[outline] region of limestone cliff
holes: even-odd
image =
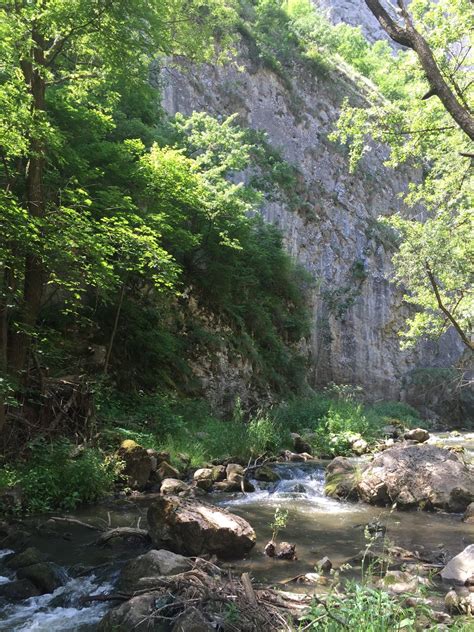
[[[364,85],[341,68],[319,76],[307,74],[304,67],[296,67],[292,73],[292,86],[253,57],[243,43],[237,62],[221,66],[171,66],[162,70],[164,106],[169,113],[203,111],[220,117],[238,112],[240,124],[267,132],[269,144],[280,150],[285,159],[298,169],[301,181],[296,204],[289,204],[287,194],[277,190],[267,197],[261,211],[266,220],[277,224],[283,232],[287,249],[308,271],[313,279],[310,300],[313,327],[308,346],[310,361],[309,383],[317,387],[331,381],[361,385],[370,399],[386,398],[403,399],[403,378],[416,367],[449,366],[460,354],[461,348],[455,336],[448,333],[439,343],[426,342],[409,351],[401,351],[397,333],[403,325],[409,309],[392,283],[393,236],[376,221],[379,216],[392,213],[401,207],[400,193],[417,174],[391,170],[383,166],[385,154],[384,147],[372,147],[355,174],[349,174],[345,149],[327,139],[337,119],[342,100],[347,96],[354,102],[364,102]],[[226,376],[219,368],[214,376],[208,369],[206,386],[218,393]],[[243,392],[249,379],[248,366],[243,377]]]

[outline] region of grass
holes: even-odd
[[[237,404],[231,419],[223,420],[213,414],[204,400],[176,399],[158,394],[152,395],[119,396],[115,393],[99,393],[97,399],[101,431],[97,446],[76,448],[70,440],[63,439],[50,443],[40,439],[30,444],[28,460],[5,464],[0,470],[0,489],[15,486],[21,489],[23,509],[28,514],[60,509],[72,509],[82,503],[94,502],[112,490],[119,475],[120,464],[114,455],[123,439],[132,439],[144,447],[170,452],[170,462],[179,469],[185,461],[196,468],[214,461],[232,459],[243,463],[264,453],[276,455],[283,449],[291,448],[290,432],[298,432],[309,442],[315,455],[330,456],[350,454],[353,441],[362,437],[371,445],[380,435],[383,426],[396,420],[405,425],[421,425],[415,410],[400,402],[386,402],[368,406],[362,404],[357,388],[335,386],[311,397],[297,398],[246,420]],[[16,508],[5,506],[5,510]]]

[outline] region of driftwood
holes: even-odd
[[[99,546],[104,546],[112,540],[118,538],[123,538],[125,539],[130,538],[139,539],[145,542],[150,541],[150,537],[148,531],[143,529],[130,527],[118,527],[105,531],[94,543]]]
[[[150,628],[161,620],[170,622],[175,619],[184,611],[193,606],[199,610],[212,621],[219,621],[222,632],[281,632],[294,630],[294,626],[311,603],[311,597],[283,592],[268,588],[262,589],[254,588],[249,575],[245,573],[239,578],[224,574],[210,562],[208,570],[212,575],[197,567],[189,571],[172,576],[142,578],[134,592],[121,592],[108,595],[92,595],[84,598],[83,602],[104,601],[125,601],[133,597],[150,593],[166,596],[173,595],[173,601],[157,608],[149,615]],[[238,622],[233,623],[228,615],[230,603],[238,610]]]

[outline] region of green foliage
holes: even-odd
[[[437,337],[454,324],[465,345],[472,348],[470,340],[474,302],[472,275],[474,256],[471,236],[473,232],[472,201],[473,191],[470,173],[470,140],[454,122],[438,98],[425,99],[428,89],[426,78],[414,51],[398,51],[394,54],[376,59],[375,70],[358,66],[360,71],[375,82],[377,89],[367,95],[370,107],[354,107],[346,100],[333,139],[349,145],[351,170],[355,169],[374,140],[390,147],[389,167],[398,168],[403,165],[419,169],[420,177],[411,181],[403,200],[411,210],[379,221],[394,233],[391,245],[399,247],[394,257],[396,273],[395,280],[405,292],[405,300],[415,307],[407,321],[406,329],[400,332],[404,346],[412,345],[423,336]],[[435,2],[421,0],[410,7],[415,27],[423,34],[450,89],[468,111],[472,110],[474,91],[472,81],[472,50],[465,40],[472,27],[472,13],[466,0]]]
[[[273,520],[270,526],[272,530],[272,534],[271,541],[276,542],[279,532],[285,529],[287,525],[288,521],[288,510],[285,510],[279,507],[275,509]]]
[[[426,612],[426,608],[422,606],[416,607],[404,607],[400,599],[392,596],[380,589],[376,589],[350,581],[345,586],[345,594],[330,593],[325,601],[326,608],[319,602],[314,603],[309,614],[304,617],[300,629],[330,632],[337,632],[349,629],[355,632],[389,632],[405,630],[413,630],[418,617]]]
[[[121,465],[113,456],[105,456],[99,449],[91,448],[76,449],[72,443],[65,439],[50,444],[40,439],[29,445],[28,462],[4,466],[0,471],[0,488],[18,485],[21,490],[23,502],[20,510],[29,513],[39,513],[56,509],[71,510],[81,503],[90,503],[98,500],[112,490],[114,482],[120,473]]]

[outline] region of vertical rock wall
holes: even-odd
[[[269,142],[302,173],[300,204],[290,206],[278,191],[263,205],[262,213],[266,220],[279,226],[283,233],[287,249],[309,272],[313,281],[310,296],[312,332],[308,347],[310,362],[309,382],[316,387],[331,381],[361,385],[370,399],[403,397],[402,387],[404,375],[418,366],[445,366],[458,357],[461,349],[455,336],[448,334],[439,344],[425,343],[410,351],[400,350],[398,333],[408,313],[408,307],[392,284],[393,271],[391,261],[393,246],[390,233],[377,222],[378,216],[392,213],[401,208],[400,194],[417,174],[384,168],[385,150],[381,147],[373,147],[355,174],[349,174],[346,153],[342,147],[328,140],[328,134],[333,130],[342,100],[346,95],[356,102],[363,102],[364,87],[356,84],[342,69],[320,78],[306,75],[303,68],[295,68],[292,88],[275,74],[250,58],[244,47],[237,63],[219,67],[170,67],[162,71],[164,86],[164,106],[169,113],[204,111],[216,116],[226,116],[237,111],[240,124],[267,132]]]

